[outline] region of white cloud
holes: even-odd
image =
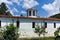
[[[20,0],[11,0],[11,2],[13,2],[19,5],[20,4]]]
[[[53,3],[45,4],[41,7],[49,13],[48,17],[49,16],[54,15],[54,14],[58,14],[60,11],[59,12],[60,4],[60,0],[55,0]]]
[[[10,6],[6,5],[8,9],[11,9]]]
[[[19,5],[23,7],[21,8],[31,8],[37,5],[39,5],[39,4],[37,1],[33,0],[12,0],[10,1],[18,4]]]
[[[11,9],[11,12],[19,12],[16,8],[12,8],[14,9]]]
[[[26,11],[22,11],[19,13],[26,14]]]
[[[37,5],[39,5],[39,3],[37,1],[33,0],[24,0],[23,4],[22,5],[23,8],[31,8]]]
[[[0,0],[0,4],[3,2],[7,4],[14,4],[12,2],[5,0]]]
[[[10,5],[14,4],[10,1],[4,0],[0,0],[0,5],[2,2],[6,3],[6,7],[7,6],[9,10],[7,11],[11,11],[10,12],[13,16],[13,12],[8,5],[8,4],[12,4]]]
[[[15,15],[15,14],[13,16],[21,16],[17,14]]]
[[[15,12],[20,12],[15,8],[7,10],[11,12],[10,13],[14,16],[15,16],[14,13]]]
[[[39,3],[35,0],[8,0],[10,1],[6,0],[0,0],[0,5],[2,2],[6,3],[6,5],[13,16],[14,12],[20,12],[17,10],[18,9],[14,7],[16,6],[12,4],[15,3],[19,6],[16,7],[21,6],[23,8],[27,8],[25,9],[31,8],[37,5],[39,5]],[[8,5],[13,5],[14,8],[9,8],[12,7]],[[21,13],[27,13],[25,11],[21,11]]]
[[[13,10],[9,10],[12,15],[14,15]]]
[[[20,12],[15,8],[12,9],[16,12]]]
[[[11,4],[12,6],[13,2],[21,6],[23,7],[21,8],[31,8],[37,5],[39,5],[39,3],[35,0],[9,0],[11,1],[5,0],[0,0],[0,4],[3,2],[7,4]]]
[[[44,8],[46,10],[53,10],[54,8],[54,6],[50,4],[46,4],[41,8]]]
[[[7,10],[11,12],[10,13],[14,16],[15,16],[14,13],[15,12],[20,12],[17,10],[18,9],[14,7],[12,10],[10,7],[11,6],[6,5],[9,9]]]

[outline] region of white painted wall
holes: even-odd
[[[27,37],[25,36],[32,37],[37,37],[39,36],[35,33],[34,32],[34,28],[32,28],[32,22],[34,22],[39,25],[42,26],[40,25],[44,23],[42,23],[43,21],[41,20],[33,20],[27,19],[23,19],[20,23],[20,27],[22,28],[20,28],[22,32],[21,33],[22,35],[19,37],[24,37],[22,36]],[[50,36],[54,36],[54,33],[56,29],[60,26],[60,21],[44,21],[46,22],[47,22],[47,26],[46,30],[47,34],[45,35],[46,37]],[[56,28],[54,28],[54,22],[56,22]],[[22,31],[22,30],[23,30],[24,31]],[[41,36],[42,36],[42,35],[41,34]]]
[[[20,23],[19,27],[20,25],[19,29],[19,32],[18,32],[20,35],[20,37],[37,37],[39,36],[35,33],[34,32],[34,28],[32,28],[32,22],[35,22],[36,24],[37,26],[37,24],[41,26],[42,23],[43,25],[43,21],[47,22],[47,26],[46,30],[48,33],[44,36],[54,36],[54,33],[56,29],[60,26],[60,21],[49,21],[45,20],[47,21],[43,20],[39,20],[29,19],[19,19]],[[3,27],[8,24],[8,25],[13,22],[16,27],[16,23],[17,19],[5,18],[0,18],[0,19],[2,23],[1,22],[2,27]],[[54,22],[56,22],[56,28],[54,28]],[[14,21],[15,22],[12,21],[13,19]],[[42,35],[41,34],[41,36],[42,36]]]

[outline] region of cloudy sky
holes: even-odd
[[[38,11],[37,15],[41,17],[46,17],[56,14],[60,12],[59,7],[60,9],[60,0],[0,0],[0,5],[2,2],[6,3],[6,7],[7,6],[9,11],[10,11],[12,15],[16,16],[20,16],[20,14],[23,14],[25,17],[27,13],[26,12],[27,9],[30,8],[36,8]]]

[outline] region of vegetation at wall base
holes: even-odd
[[[46,29],[44,25],[40,27],[38,24],[35,28],[35,31],[34,32],[38,34],[39,38],[41,34],[45,37],[45,34],[48,33],[44,30]]]
[[[54,37],[47,37],[43,38],[39,37],[41,38],[21,38],[18,40],[40,40],[38,39],[43,40],[54,40]]]
[[[7,25],[5,30],[1,31],[0,32],[0,36],[2,35],[2,37],[0,37],[0,39],[1,40],[17,40],[19,36],[18,32],[18,28],[16,27],[12,24],[8,25]],[[2,34],[2,33],[3,33],[4,34]]]
[[[57,29],[54,33],[55,36],[59,35],[60,29],[60,27],[58,28]]]
[[[17,32],[17,27],[16,27],[12,24],[8,25],[10,26],[6,26],[6,31],[4,31],[4,40],[17,40],[19,36]]]

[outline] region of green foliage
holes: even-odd
[[[44,37],[47,32],[44,30],[47,29],[43,26],[42,25],[41,30]]]
[[[35,29],[35,33],[37,33],[40,37],[41,34],[46,35],[44,34],[48,32],[45,31],[45,27],[43,26],[40,27],[38,24],[37,27]]]
[[[5,13],[7,9],[6,5],[7,4],[3,3],[0,5],[0,9],[1,13]]]
[[[40,26],[36,25],[38,26],[35,28],[35,33],[38,33],[39,37],[41,33],[41,29]]]
[[[3,40],[5,38],[3,36],[4,34],[2,29],[0,29],[0,40]]]
[[[17,40],[19,36],[18,35],[17,30],[16,32],[17,28],[12,24],[8,25],[10,26],[6,26],[6,30],[4,32],[4,40]]]
[[[60,31],[60,26],[54,33],[55,37],[56,36],[58,35]]]
[[[50,16],[50,18],[60,18],[60,13]]]
[[[47,37],[43,38],[21,38],[18,40],[40,40],[38,39],[43,40],[54,40],[54,37]]]
[[[10,12],[8,11],[4,14],[7,15],[12,16]]]
[[[56,40],[60,40],[60,37],[59,37],[57,38],[56,39]]]
[[[57,36],[59,32],[58,30],[54,32],[54,35]]]
[[[5,3],[1,3],[0,8],[0,15],[11,15],[11,14],[8,10],[8,8],[7,8]]]

